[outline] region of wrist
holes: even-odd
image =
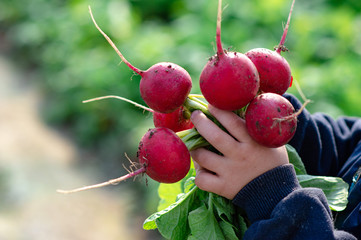
[[[239,207],[245,210],[251,222],[257,221],[257,220],[269,218],[270,215],[275,206],[284,198],[289,194],[300,187],[296,175],[293,165],[289,164],[285,164],[274,168],[261,175],[250,182],[243,188],[238,193],[235,197],[232,202]]]

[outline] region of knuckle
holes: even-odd
[[[221,135],[219,134],[214,133],[216,132],[212,132],[210,135],[210,137],[214,142],[219,143],[223,143],[224,141]]]
[[[233,117],[229,119],[227,124],[228,124],[229,127],[234,128],[238,128],[240,124],[239,117],[235,116],[231,116]]]
[[[199,149],[197,149],[195,150],[190,151],[190,154],[192,158],[192,160],[193,158],[196,162],[199,157]]]
[[[201,164],[202,160],[203,153],[203,149],[201,148],[191,151],[191,156],[193,160],[199,164]]]

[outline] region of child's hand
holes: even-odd
[[[260,145],[254,141],[248,134],[244,120],[232,112],[218,109],[210,105],[209,110],[214,117],[224,126],[231,135],[223,131],[210,120],[200,111],[193,112],[191,119],[199,133],[214,147],[224,155],[222,156],[202,148],[192,151],[191,154],[195,164],[196,172],[195,184],[202,190],[212,192],[232,200],[238,192],[248,183],[262,174],[278,166],[289,163],[288,156],[285,147],[275,148],[268,148]]]

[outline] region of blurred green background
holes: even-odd
[[[37,195],[33,195],[33,188],[38,189],[43,201],[47,202],[44,193],[65,187],[72,188],[107,180],[127,173],[122,164],[129,166],[125,153],[134,161],[139,140],[148,128],[153,127],[151,115],[127,103],[112,99],[83,104],[82,100],[107,95],[117,95],[144,104],[139,93],[139,78],[120,59],[94,26],[89,16],[88,5],[92,7],[93,13],[99,25],[111,38],[129,61],[138,68],[145,70],[157,62],[168,61],[181,65],[189,72],[193,79],[192,93],[199,93],[198,80],[200,73],[208,58],[215,53],[216,0],[115,0],[107,1],[85,0],[62,1],[58,0],[1,0],[0,5],[0,69],[4,73],[0,76],[2,107],[10,106],[9,113],[27,113],[19,105],[27,107],[29,92],[35,92],[37,101],[34,110],[39,117],[38,121],[72,147],[71,161],[53,168],[49,163],[58,151],[63,153],[62,148],[52,141],[43,139],[44,145],[37,145],[41,152],[29,156],[36,162],[42,162],[41,167],[33,163],[23,164],[27,157],[27,152],[23,150],[23,155],[17,155],[15,151],[21,151],[21,141],[28,140],[30,145],[43,136],[36,132],[16,138],[13,142],[13,148],[2,147],[10,153],[0,155],[0,169],[1,209],[14,209],[16,215],[9,210],[0,219],[0,239],[24,239],[11,220],[17,223],[20,217],[24,220],[23,206],[29,202],[37,202]],[[289,52],[282,54],[290,63],[293,73],[293,78],[297,80],[306,96],[314,102],[306,106],[310,112],[323,111],[334,117],[345,115],[361,116],[361,0],[315,0],[296,2],[286,43]],[[156,232],[149,233],[142,230],[142,221],[157,208],[157,184],[150,179],[138,178],[115,187],[108,187],[104,190],[93,190],[102,197],[89,204],[74,221],[79,227],[67,232],[63,223],[44,229],[44,225],[30,227],[24,223],[27,239],[42,239],[39,232],[52,232],[51,236],[47,235],[43,239],[128,239],[119,229],[124,224],[134,239],[161,239]],[[244,52],[257,47],[272,48],[279,43],[291,4],[291,0],[223,0],[222,40],[224,48]],[[114,225],[106,216],[90,228],[81,229],[79,221],[89,218],[88,213],[101,203],[108,205],[110,200],[115,207],[103,211],[124,213],[124,221],[117,220],[114,228],[102,230],[100,235],[93,234],[102,224]],[[16,132],[22,136],[27,117],[19,116],[22,126],[13,126],[14,133],[3,134],[2,142],[9,144],[9,140]],[[65,206],[70,213],[92,197],[86,193],[79,193],[86,198]],[[78,197],[60,197],[55,194],[51,198],[63,207],[63,202],[71,202]],[[41,161],[37,161],[42,152],[51,148],[57,149]],[[69,221],[64,214],[60,217],[53,212],[52,220],[59,218],[60,223]],[[8,112],[2,112],[2,123],[16,122],[8,118]],[[29,183],[35,180],[40,183],[49,187],[35,187]],[[21,159],[18,164],[8,165],[11,158]],[[72,180],[74,176],[84,175],[86,180]],[[16,81],[15,88],[13,82],[5,72],[10,72]],[[294,85],[288,91],[299,96]],[[117,205],[118,199],[127,199],[123,205]],[[43,219],[48,219],[45,208],[39,207],[44,213]],[[39,217],[28,214],[30,220]],[[54,183],[49,178],[57,178]],[[91,217],[98,217],[98,212]]]

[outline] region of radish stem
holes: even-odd
[[[189,94],[188,97],[193,98],[203,98],[204,100],[204,96],[200,94]]]
[[[287,22],[282,36],[279,44],[277,47],[276,52],[280,54],[282,52],[280,51],[285,51],[284,45],[286,38],[290,23],[290,21],[294,5],[295,1],[296,0],[293,0],[289,14]]]
[[[220,56],[223,54],[223,50],[221,40],[221,21],[222,7],[221,9],[222,4],[222,0],[219,0],[218,3],[218,7],[217,22],[216,37],[217,55]]]

